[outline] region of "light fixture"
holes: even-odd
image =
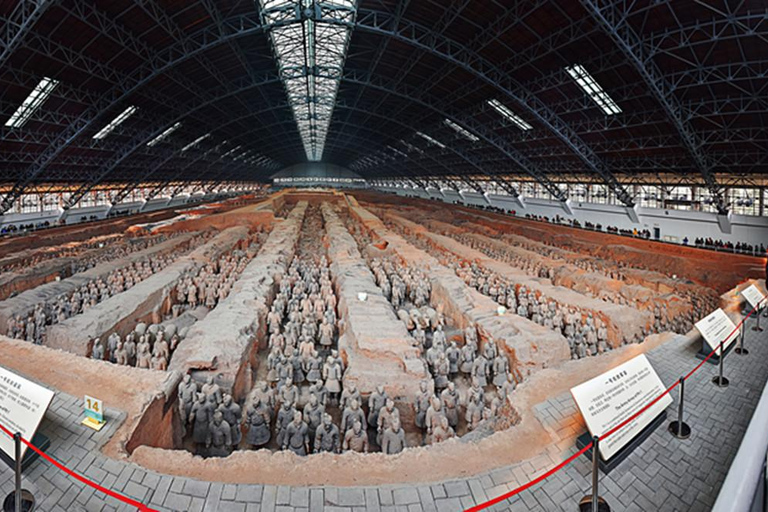
[[[156,137],[147,143],[147,147],[153,147],[158,144],[164,140],[181,126],[181,122],[178,122],[173,125],[164,131]]]

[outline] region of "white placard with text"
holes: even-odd
[[[759,305],[759,309],[761,309],[765,306],[764,295],[762,291],[754,284],[743,290],[741,293],[750,305],[754,308]]]
[[[19,432],[27,440],[31,441],[42,419],[54,396],[54,392],[15,374],[0,366],[0,424],[13,433]],[[13,439],[3,433],[0,433],[0,447],[11,459],[15,461],[15,451]],[[27,446],[22,443],[21,448],[21,454],[23,459]]]
[[[640,355],[602,374],[571,389],[572,395],[585,421],[591,436],[601,436],[633,415],[665,391],[665,387],[645,355]],[[600,442],[600,454],[603,460],[608,460],[619,451],[657,417],[672,401],[668,393],[632,421]]]
[[[719,358],[721,351],[719,347],[720,343],[723,342],[722,349],[727,350],[730,345],[738,338],[739,333],[736,326],[733,322],[722,309],[718,309],[706,317],[695,324],[695,326],[699,331],[706,342],[712,350],[716,349],[716,354]]]

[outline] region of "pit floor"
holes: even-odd
[[[438,482],[428,485],[391,485],[375,487],[299,487],[213,483],[162,475],[102,455],[99,450],[126,416],[118,410],[107,410],[108,425],[98,434],[79,424],[83,414],[81,399],[58,392],[40,428],[51,440],[50,455],[101,485],[134,498],[160,511],[319,512],[438,512],[462,511],[530,481],[576,451],[573,442],[579,426],[569,392],[536,406],[537,418],[561,440],[535,459],[461,480]],[[710,380],[717,372],[716,365],[706,364],[686,384],[686,420],[693,433],[687,441],[676,440],[663,425],[610,474],[600,476],[600,493],[614,510],[635,511],[710,511],[768,378],[768,332],[752,332],[753,320],[748,320],[746,344],[751,353],[743,357],[732,352],[725,360],[725,374],[732,384],[726,389],[717,388]],[[34,492],[40,512],[135,510],[69,477],[45,461],[36,460],[24,475],[24,487]],[[589,460],[582,457],[543,482],[487,510],[500,511],[576,511],[578,500],[588,491],[591,479]],[[698,364],[695,354],[699,348],[680,336],[646,354],[666,386]],[[0,498],[4,498],[13,487],[13,472],[3,465],[0,469]],[[677,391],[672,391],[673,403],[667,411],[670,418],[676,418]]]

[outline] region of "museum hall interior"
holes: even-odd
[[[768,1],[746,0],[0,0],[0,460],[1,512],[352,512],[663,511],[768,512]]]

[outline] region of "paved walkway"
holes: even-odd
[[[51,455],[106,487],[121,492],[162,511],[277,512],[457,512],[521,485],[576,451],[572,441],[578,427],[573,418],[574,405],[568,393],[538,406],[535,413],[560,442],[537,458],[465,480],[443,482],[430,485],[400,485],[359,488],[295,488],[281,486],[208,483],[185,478],[165,476],[104,457],[99,450],[123,418],[117,411],[106,411],[111,423],[99,434],[78,425],[82,416],[82,400],[58,392],[41,430],[52,439]],[[679,441],[666,432],[666,425],[657,429],[650,438],[609,475],[601,475],[601,493],[615,510],[666,511],[705,511],[711,508],[768,377],[768,333],[756,333],[748,329],[749,356],[729,355],[724,364],[732,386],[723,390],[710,383],[718,368],[707,363],[686,385],[686,420],[694,430],[689,440]],[[38,461],[25,473],[25,486],[34,492],[41,512],[134,510],[71,479],[46,462]],[[572,511],[590,484],[590,462],[582,457],[544,482],[490,509],[496,511]],[[665,384],[669,384],[700,362],[695,357],[696,348],[681,337],[647,354]],[[12,489],[12,472],[4,467],[0,471],[0,489],[3,497]],[[671,417],[676,414],[676,402],[667,410]]]

